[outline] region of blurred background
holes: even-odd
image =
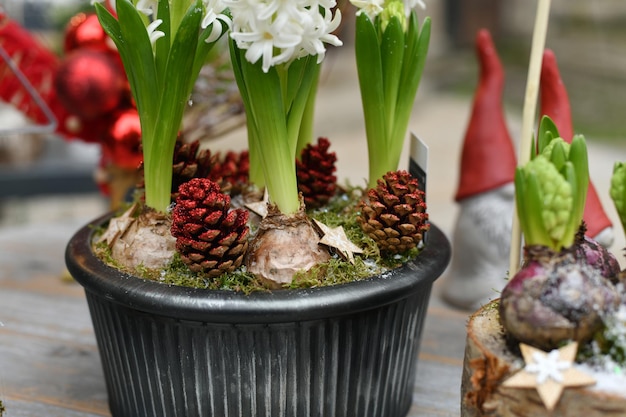
[[[536,2],[525,0],[426,0],[427,9],[422,13],[433,18],[431,46],[424,76],[418,95],[412,129],[431,146],[430,186],[435,218],[449,234],[456,214],[454,196],[458,172],[458,156],[470,111],[478,71],[473,41],[478,29],[487,28],[492,34],[506,73],[505,106],[512,136],[517,137],[522,111]],[[562,77],[570,95],[575,130],[600,146],[608,156],[626,161],[626,120],[624,116],[626,95],[626,2],[619,0],[592,2],[581,0],[553,0],[546,46],[555,51]],[[70,140],[50,134],[14,134],[7,120],[15,119],[14,112],[3,105],[0,109],[0,226],[84,215],[88,218],[107,210],[109,201],[97,179],[101,156],[101,146],[78,139]],[[329,52],[319,98],[317,122],[320,136],[330,136],[339,157],[338,177],[357,183],[367,174],[363,172],[364,151],[355,150],[354,141],[363,142],[359,95],[352,54],[343,51],[351,48],[353,11],[346,1],[345,21],[340,34],[345,46]],[[0,7],[8,17],[23,26],[51,51],[63,59],[63,38],[68,23],[75,14],[93,10],[89,0],[0,0]],[[241,115],[231,109],[232,120],[227,128],[213,130],[202,138],[206,145],[224,149],[245,146],[245,135],[241,129]],[[598,160],[605,175],[596,181],[599,194],[606,197],[612,164]],[[229,123],[212,119],[208,124]],[[604,207],[614,217],[613,207]]]

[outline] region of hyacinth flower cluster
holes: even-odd
[[[582,220],[589,180],[586,144],[583,135],[576,135],[570,145],[561,138],[556,127],[551,119],[544,116],[541,121],[536,144],[537,154],[532,157],[529,163],[522,167],[518,167],[515,175],[516,201],[518,213],[526,245],[541,245],[557,251],[573,245]]]
[[[141,126],[144,163],[145,197],[146,205],[160,212],[165,212],[171,203],[172,161],[176,141],[190,93],[210,50],[227,29],[231,20],[224,12],[225,7],[215,0],[116,0],[115,4],[95,2],[96,13],[104,29],[117,46],[127,74],[133,96],[136,102]]]
[[[422,2],[415,0],[350,0],[358,8],[356,26],[355,51],[368,146],[369,168],[369,187],[375,187],[377,183],[387,172],[397,170],[411,115],[415,98],[425,64],[430,38],[430,18],[425,18],[421,28],[414,7],[419,4],[424,7]]]

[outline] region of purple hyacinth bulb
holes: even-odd
[[[619,282],[620,266],[616,257],[603,246],[591,238],[585,235],[583,241],[577,245],[576,252],[577,258],[585,262],[591,266],[599,270],[602,276],[610,280],[614,283]]]
[[[617,308],[620,301],[620,296],[612,283],[601,276],[598,270],[581,262],[575,262],[573,256],[559,256],[555,258],[531,260],[511,279],[502,292],[500,303],[500,318],[503,325],[510,335],[519,341],[543,349],[554,349],[567,340],[581,341],[589,340],[601,328],[603,317]]]

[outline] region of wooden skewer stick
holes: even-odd
[[[551,0],[539,0],[538,3],[533,34],[523,113],[521,135],[518,156],[518,166],[526,165],[530,158],[533,139],[533,128],[535,120],[543,52],[545,48],[545,43],[547,32]],[[518,270],[520,265],[521,247],[521,234],[516,205],[514,205],[513,212],[512,234],[511,241],[509,275],[511,279]]]

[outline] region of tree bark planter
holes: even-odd
[[[508,341],[499,319],[499,299],[487,304],[473,314],[469,319],[464,361],[461,392],[461,417],[581,417],[622,416],[626,415],[626,396],[623,383],[616,384],[601,374],[592,375],[598,380],[598,385],[581,388],[566,388],[554,410],[548,412],[535,389],[503,388],[502,383],[522,368],[524,364],[520,355],[511,349],[516,344]]]
[[[394,271],[362,281],[322,288],[253,293],[249,295],[227,291],[202,290],[166,285],[123,274],[101,262],[91,251],[92,226],[84,226],[67,245],[66,262],[70,273],[85,289],[105,376],[111,412],[114,417],[182,417],[186,416],[305,417],[309,416],[338,417],[404,417],[411,406],[420,340],[433,282],[444,270],[450,258],[449,242],[439,229],[432,224],[426,246],[418,257]],[[104,215],[92,224],[100,226],[110,218]]]

